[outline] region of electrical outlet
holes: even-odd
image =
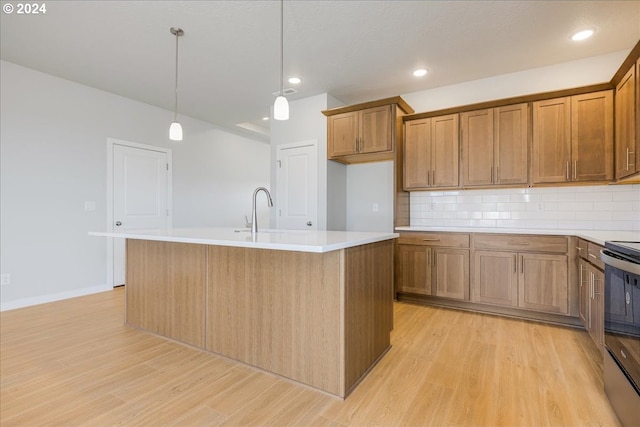
[[[0,277],[0,285],[5,286],[10,284],[10,274],[1,274]]]
[[[373,203],[373,207],[372,208],[373,212],[378,212],[379,210],[379,204],[377,203]]]

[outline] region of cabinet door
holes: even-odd
[[[614,178],[613,163],[613,95],[611,91],[599,92],[580,95],[571,97],[571,123],[572,129],[571,133],[572,181],[609,181]]]
[[[590,264],[589,269],[590,282],[589,317],[588,330],[590,335],[601,351],[603,350],[604,340],[604,297],[603,293],[604,285],[604,273]]]
[[[615,154],[615,175],[617,179],[625,177],[634,173],[637,171],[636,166],[637,161],[636,150],[636,121],[639,119],[636,111],[636,71],[634,65],[616,87],[615,106],[615,125],[616,129]]]
[[[570,98],[564,97],[555,99],[540,101],[533,103],[533,182],[538,183],[553,183],[570,181],[570,160],[571,156],[570,149]]]
[[[430,171],[431,125],[431,119],[419,119],[405,122],[405,129],[404,136],[405,140],[404,153],[404,190],[426,188],[429,186]]]
[[[388,151],[392,149],[392,110],[390,105],[377,107],[361,110],[359,113],[359,132],[358,153],[370,153]]]
[[[432,270],[431,266],[432,252],[431,247],[412,245],[397,245],[396,284],[397,291],[427,295],[432,295]]]
[[[452,115],[436,117],[431,118],[432,122],[432,131],[431,168],[432,172],[431,187],[457,187],[459,183],[459,117],[457,113]]]
[[[467,112],[460,114],[462,141],[461,165],[462,175],[462,185],[466,187],[481,186],[486,186],[494,183],[494,109],[486,109],[477,111]]]
[[[328,117],[328,153],[329,157],[342,156],[347,155],[356,154],[357,150],[358,126],[358,111],[339,114]]]
[[[517,265],[517,254],[510,252],[476,251],[474,255],[474,289],[471,301],[498,305],[516,307],[518,303],[517,273],[516,269]]]
[[[502,185],[517,184],[526,184],[528,180],[528,109],[527,104],[519,104],[510,106],[495,108],[495,145],[494,152],[495,158],[494,162],[495,170],[494,182]]]
[[[446,248],[434,248],[434,276],[435,292],[436,296],[465,300],[469,300],[469,250],[454,249]]]
[[[578,260],[578,276],[579,284],[578,282],[579,296],[579,316],[582,322],[585,327],[587,326],[589,314],[588,315],[590,293],[589,276],[588,263],[580,258]]]
[[[518,281],[518,304],[520,308],[531,309],[537,311],[564,314],[569,314],[568,291],[568,267],[566,255],[526,254],[519,254],[520,262],[520,269]]]

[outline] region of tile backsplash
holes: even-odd
[[[410,226],[513,228],[523,228],[585,230],[627,230],[640,231],[640,183],[631,185],[615,185],[532,188],[410,192]]]

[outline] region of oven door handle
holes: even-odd
[[[600,255],[601,260],[606,264],[624,271],[625,272],[640,275],[640,264],[635,263],[610,256],[607,250],[601,250]]]

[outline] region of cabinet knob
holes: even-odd
[[[118,225],[118,227],[122,225],[121,221],[117,221],[115,224],[117,227]]]

